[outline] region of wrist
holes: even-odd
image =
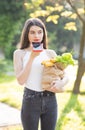
[[[62,80],[63,84],[66,85],[67,84],[69,80],[67,76],[65,76]]]

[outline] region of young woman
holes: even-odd
[[[25,84],[23,97],[21,113],[21,117],[23,128],[25,130],[38,130],[39,118],[41,122],[41,130],[55,130],[55,128],[57,120],[57,103],[55,95],[56,92],[58,91],[56,86],[64,86],[67,81],[65,77],[64,77],[62,81],[61,81],[57,79],[54,84],[54,81],[49,90],[43,90],[42,87],[41,81],[42,77],[43,67],[41,64],[42,61],[45,60],[52,58],[46,54],[49,52],[53,58],[56,54],[54,50],[51,50],[47,49],[47,34],[46,29],[44,24],[40,19],[36,18],[31,18],[26,21],[22,32],[21,39],[20,43],[21,45],[20,49],[15,50],[14,55],[14,67],[16,75],[16,77],[18,81],[21,85]],[[42,50],[37,52],[33,50],[33,42],[35,42],[40,43],[40,47],[42,44]]]

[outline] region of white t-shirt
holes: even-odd
[[[39,55],[39,56],[36,57],[33,61],[31,70],[28,78],[25,84],[25,86],[29,89],[37,91],[43,91],[41,82],[42,78],[43,66],[41,63],[43,60],[47,60],[51,58],[47,53],[47,50],[43,50]],[[31,52],[29,51],[27,51],[23,59],[23,66],[24,68],[30,56]],[[54,57],[56,55],[54,51],[52,50],[49,51],[52,53],[52,57]]]

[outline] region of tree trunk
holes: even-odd
[[[85,71],[85,66],[84,55],[83,57],[84,53],[85,39],[85,22],[83,23],[82,32],[80,46],[79,56],[78,63],[79,64],[78,67],[77,77],[75,83],[74,84],[73,93],[77,94],[80,93],[80,85],[82,77]]]
[[[81,63],[78,68],[77,76],[76,80],[74,84],[73,93],[77,94],[80,93],[80,86],[83,74],[84,74],[85,68],[85,64],[83,63]]]

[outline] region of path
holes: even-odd
[[[15,108],[14,108],[2,103],[0,103],[0,127],[5,126],[12,125],[16,125],[21,124],[20,115],[20,111]]]

